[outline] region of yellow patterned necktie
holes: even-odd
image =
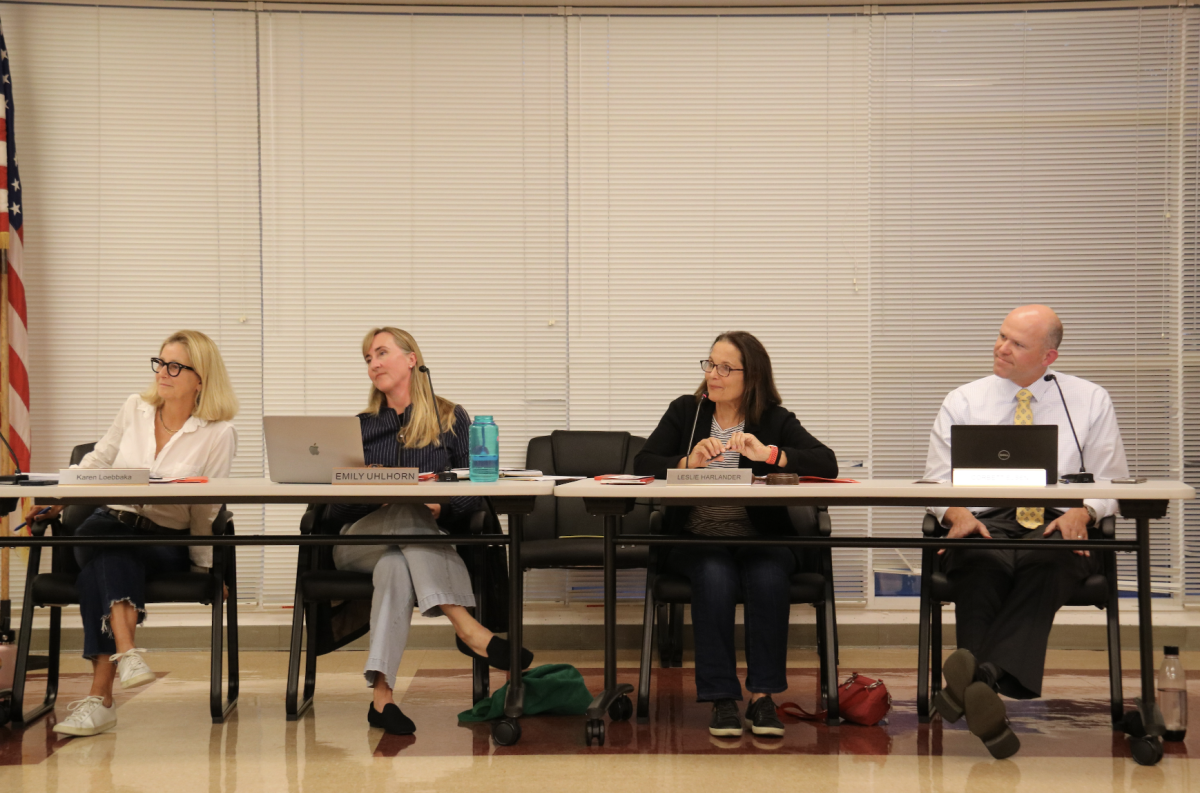
[[[1027,389],[1022,388],[1016,395],[1018,403],[1015,413],[1014,424],[1019,425],[1033,425],[1033,419],[1031,405],[1032,393]],[[1018,507],[1016,511],[1017,520],[1020,525],[1028,529],[1036,529],[1044,523],[1044,508],[1038,507]]]

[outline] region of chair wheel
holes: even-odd
[[[611,703],[607,711],[609,716],[612,721],[627,721],[632,717],[633,711],[633,707],[631,699],[626,695],[622,695]]]
[[[1143,766],[1154,766],[1162,759],[1164,750],[1160,738],[1145,735],[1144,737],[1129,737],[1130,750],[1135,762]]]
[[[493,723],[492,728],[492,736],[495,743],[500,746],[509,746],[514,745],[520,740],[522,731],[519,723],[516,719],[510,718],[503,718]]]
[[[605,742],[605,729],[604,722],[599,719],[588,720],[585,726],[585,745],[591,746],[594,738],[598,746],[603,746]]]

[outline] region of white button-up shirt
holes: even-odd
[[[925,478],[950,480],[951,476],[951,427],[956,424],[979,425],[1013,424],[1021,386],[1007,379],[992,375],[958,387],[945,398],[931,431]],[[1112,401],[1105,389],[1084,379],[1051,371],[1056,376],[1070,411],[1088,469],[1097,480],[1128,477],[1128,465]],[[1040,378],[1027,388],[1032,394],[1031,405],[1034,425],[1059,425],[1058,442],[1058,466],[1060,474],[1080,471],[1080,458],[1066,413],[1055,384]],[[1117,513],[1116,500],[1087,499],[1084,503],[1096,511],[1097,519]],[[947,508],[939,507],[929,509],[940,521]],[[987,507],[974,507],[971,511],[979,511]]]
[[[191,416],[156,455],[155,431],[156,409],[135,393],[127,399],[108,430],[92,451],[81,460],[78,467],[92,469],[115,468],[149,468],[151,477],[170,479],[197,476],[223,478],[229,475],[237,444],[236,430],[230,421],[211,422]],[[177,530],[188,529],[192,535],[212,535],[212,524],[221,506],[212,504],[157,504],[153,505],[109,505],[114,509],[135,512],[164,527]],[[193,565],[207,568],[212,566],[212,546],[194,546],[188,549]]]

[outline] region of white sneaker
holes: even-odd
[[[156,679],[154,674],[139,654],[147,651],[144,649],[136,648],[129,651],[110,656],[110,661],[117,664],[120,684],[123,689],[133,688],[152,682]]]
[[[89,696],[84,699],[73,702],[67,707],[72,713],[68,718],[53,727],[53,732],[65,735],[78,736],[89,736],[103,733],[116,725],[117,721],[115,703],[109,707],[104,707],[102,696]]]

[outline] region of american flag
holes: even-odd
[[[0,128],[6,147],[6,157],[2,168],[3,182],[0,197],[8,207],[7,213],[0,212],[0,247],[7,250],[7,305],[1,308],[7,313],[8,348],[7,352],[8,386],[6,418],[8,439],[23,471],[29,471],[30,461],[29,379],[26,364],[28,353],[27,312],[23,279],[23,226],[22,193],[15,147],[13,97],[9,57],[0,26],[0,87],[3,97],[3,106],[0,110],[4,123]]]

